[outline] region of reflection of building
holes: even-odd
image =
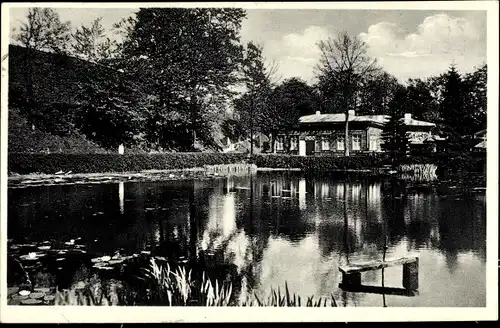
[[[302,178],[302,179],[299,180],[298,188],[299,200],[299,207],[302,211],[303,210],[306,208],[306,180]]]
[[[345,145],[345,114],[322,114],[318,111],[314,115],[301,116],[299,128],[293,132],[278,135],[273,152],[278,153],[289,153],[304,156],[331,155],[343,155]],[[349,138],[347,145],[351,153],[376,152],[382,151],[381,146],[382,141],[381,137],[382,131],[390,116],[386,115],[356,115],[355,110],[349,110]],[[428,143],[432,143],[436,141],[430,130],[436,125],[430,122],[412,119],[411,114],[405,114],[402,122],[406,128],[409,139],[410,146],[420,148]]]

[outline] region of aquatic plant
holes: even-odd
[[[428,182],[433,181],[437,179],[436,170],[437,170],[437,166],[433,164],[403,164],[398,167],[399,174],[401,174],[401,178],[405,180],[416,181],[423,181]]]
[[[337,303],[333,294],[328,298],[324,298],[320,297],[314,300],[314,295],[309,297],[305,299],[305,303],[302,302],[301,296],[296,294],[297,293],[290,294],[286,280],[285,282],[285,293],[281,294],[280,288],[277,289],[271,288],[270,294],[266,298],[260,299],[255,292],[247,301],[241,303],[240,306],[259,306],[288,307],[299,307],[303,306],[308,307],[337,307]]]
[[[70,289],[56,292],[55,305],[136,305],[149,304],[169,306],[242,306],[307,307],[338,307],[333,295],[329,298],[314,298],[314,295],[304,299],[299,295],[290,293],[287,282],[283,294],[280,288],[271,288],[270,294],[266,297],[260,297],[255,293],[242,302],[233,302],[233,289],[231,283],[221,283],[217,279],[211,280],[204,272],[199,282],[193,278],[192,271],[182,267],[177,267],[174,271],[168,263],[163,264],[151,258],[149,267],[144,269],[144,275],[143,279],[148,287],[140,292],[135,292],[131,289],[117,287],[117,284],[108,284],[106,289],[101,282],[85,282],[75,285]]]

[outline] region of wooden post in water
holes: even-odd
[[[407,263],[403,264],[403,287],[407,289],[413,290],[417,290],[419,286],[418,280],[419,262],[417,257],[415,262]]]
[[[361,272],[355,272],[357,273],[352,273],[343,275],[342,282],[343,284],[351,286],[361,285]]]

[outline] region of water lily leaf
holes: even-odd
[[[19,291],[19,287],[8,287],[8,295],[11,295],[17,293]]]
[[[111,265],[123,263],[123,260],[110,260],[108,263]]]
[[[21,301],[21,304],[30,305],[34,305],[43,303],[42,302],[42,300],[36,299],[26,299]]]
[[[44,297],[45,295],[45,293],[41,292],[34,292],[29,295],[29,297],[33,299],[39,299]]]
[[[55,297],[54,295],[47,295],[45,296],[44,297],[44,301],[52,301],[56,298]]]

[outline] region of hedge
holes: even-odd
[[[202,167],[204,165],[229,164],[242,162],[246,158],[246,154],[204,153],[183,153],[139,154],[64,154],[60,153],[46,154],[10,153],[8,156],[8,170],[19,174],[40,173],[52,174],[60,171],[78,173],[122,172],[129,172],[147,170],[182,169],[185,168]]]
[[[258,167],[275,168],[298,168],[305,171],[312,172],[322,172],[334,170],[354,170],[371,169],[383,166],[386,161],[384,156],[358,155],[347,157],[322,156],[312,157],[308,157],[284,155],[257,155],[252,160]]]
[[[383,155],[374,156],[366,155],[358,155],[347,157],[334,157],[330,156],[306,157],[287,155],[259,154],[250,158],[245,154],[234,153],[230,154],[224,153],[166,153],[144,154],[70,154],[59,153],[45,154],[23,153],[8,153],[8,170],[19,174],[40,173],[52,174],[59,171],[78,173],[125,172],[152,170],[178,169],[200,167],[205,165],[232,164],[246,162],[253,163],[262,168],[277,168],[284,169],[297,168],[309,172],[322,172],[334,170],[357,170],[379,168],[391,163],[389,159]],[[443,159],[442,155],[433,156],[409,157],[400,164],[435,164],[442,169],[449,169],[456,165],[453,158]],[[484,158],[476,158],[465,165],[472,171],[481,170],[485,163]],[[465,160],[454,160],[464,164]]]
[[[200,167],[205,165],[230,164],[245,162],[253,163],[260,167],[285,169],[290,168],[297,168],[308,171],[319,171],[353,169],[368,169],[382,165],[382,159],[368,156],[336,157],[305,157],[285,155],[270,155],[259,154],[249,158],[246,154],[206,153],[172,153],[150,154],[65,154],[61,153],[45,154],[23,153],[9,153],[8,158],[8,170],[19,174],[40,173],[52,174],[59,171],[79,173],[120,172],[149,170],[178,169]]]

